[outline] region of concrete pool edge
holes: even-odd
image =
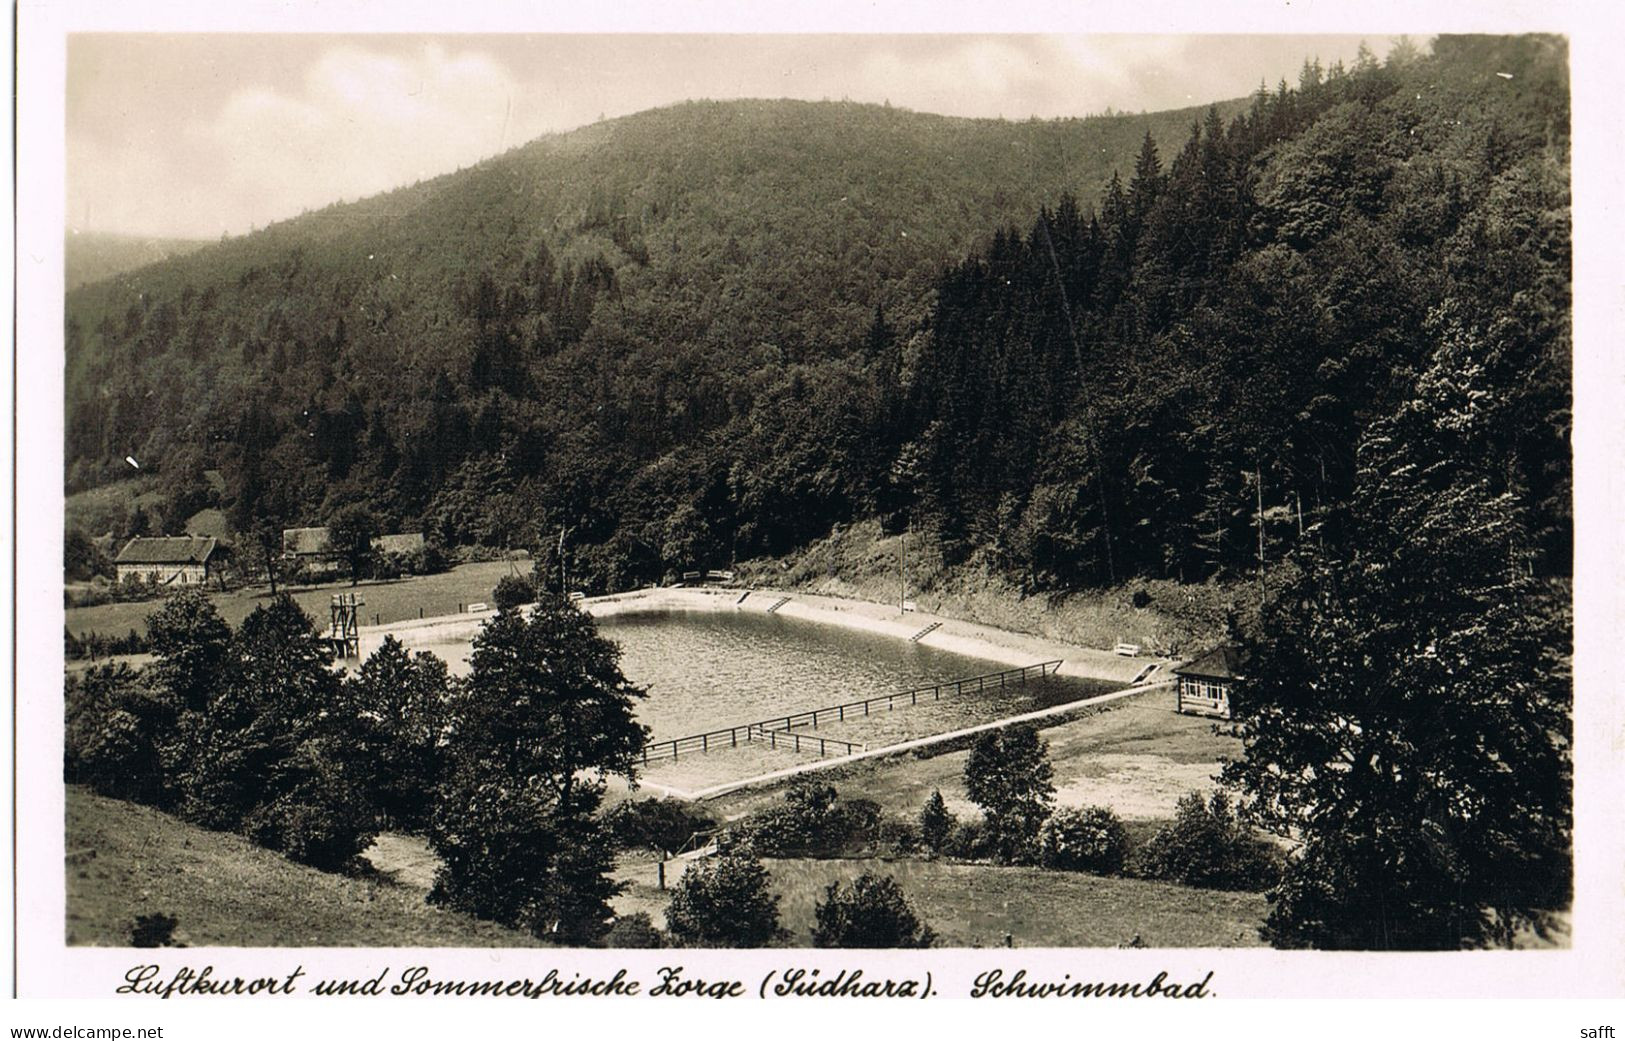
[[[927,613],[900,613],[894,606],[828,596],[767,589],[655,587],[580,601],[584,610],[596,619],[643,614],[734,611],[777,615],[823,625],[875,634],[1015,667],[1045,660],[1062,659],[1059,675],[1131,685],[1146,683],[1169,667],[1170,659],[1126,656]],[[473,637],[495,612],[490,611],[360,627],[361,658],[376,650],[386,635],[392,635],[407,646]]]

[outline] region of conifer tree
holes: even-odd
[[[499,611],[476,636],[466,685],[454,701],[449,718],[448,777],[434,811],[429,840],[442,861],[431,897],[432,901],[532,931],[536,935],[568,943],[591,943],[606,929],[611,916],[608,901],[621,887],[607,876],[613,864],[614,847],[597,814],[608,773],[630,778],[647,731],[633,719],[633,700],[643,694],[620,673],[618,647],[597,633],[593,620],[561,597],[547,596],[527,618],[513,609]]]

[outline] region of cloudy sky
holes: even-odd
[[[1015,119],[1161,110],[1240,96],[1284,76],[1293,82],[1304,57],[1350,61],[1362,39],[1356,36],[678,35],[357,35],[88,33],[69,36],[67,58],[67,219],[70,229],[167,236],[218,237],[455,169],[548,133],[691,98],[851,99],[944,114]],[[1389,48],[1386,35],[1368,39],[1379,56]]]

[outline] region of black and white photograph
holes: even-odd
[[[879,997],[1351,996],[1361,979],[1314,970],[1338,951],[1405,987],[1399,954],[1498,952],[1478,985],[1437,959],[1444,993],[1565,976],[1581,996],[1619,995],[1620,893],[1613,826],[1577,818],[1577,761],[1618,779],[1617,705],[1586,731],[1576,705],[1618,692],[1577,681],[1577,465],[1571,36],[1562,31],[1297,32],[881,32],[484,31],[197,30],[123,22],[60,34],[59,296],[22,305],[45,314],[47,382],[18,385],[19,412],[38,411],[49,524],[17,565],[63,587],[19,585],[18,788],[51,845],[18,870],[19,931],[54,949],[36,992],[93,996],[210,994],[213,977],[263,975],[266,993],[480,996],[515,980],[560,993],[729,996]],[[1576,896],[1590,876],[1611,902]]]

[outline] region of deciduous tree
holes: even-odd
[[[778,897],[770,891],[770,876],[757,858],[736,851],[691,865],[676,884],[666,914],[669,936],[683,946],[752,948],[765,946],[784,935],[778,917]]]
[[[815,909],[816,924],[812,936],[813,946],[823,948],[925,948],[934,945],[936,935],[930,927],[922,924],[894,878],[864,872],[844,888],[839,881],[831,882]]]
[[[1484,378],[1482,341],[1458,327],[1442,328],[1432,360],[1396,413],[1374,425],[1362,442],[1345,546],[1300,555],[1303,577],[1273,603],[1238,703],[1245,719],[1246,754],[1225,776],[1242,787],[1252,817],[1304,843],[1276,894],[1266,933],[1277,947],[1452,949],[1506,943],[1521,925],[1538,925],[1571,898],[1570,613],[1563,591],[1531,577],[1525,510],[1493,461],[1479,452],[1497,400]]]
[[[1034,857],[1038,833],[1049,813],[1055,790],[1051,782],[1053,772],[1047,758],[1047,747],[1033,727],[1020,725],[984,732],[975,743],[965,766],[964,777],[968,799],[982,808],[995,840],[997,854],[1006,862],[1028,861]]]

